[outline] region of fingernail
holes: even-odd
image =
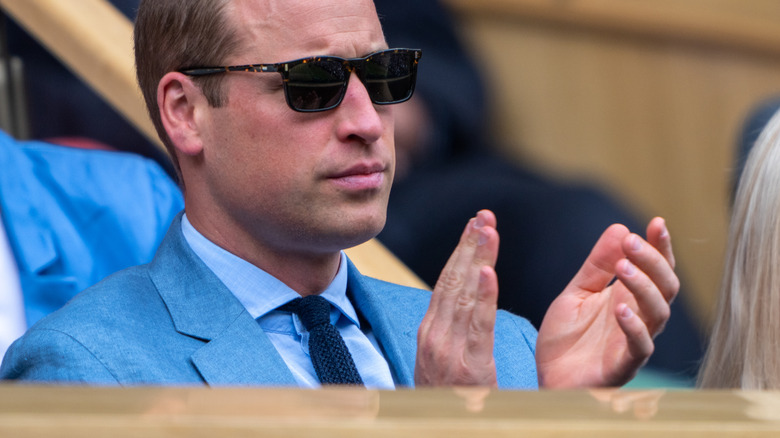
[[[633,312],[629,306],[625,304],[624,308],[621,313],[621,317],[624,319],[628,319],[632,317],[633,316]]]
[[[663,220],[663,226],[662,231],[660,236],[661,238],[665,238],[669,236],[669,234],[668,229],[667,229],[665,220]]]
[[[637,269],[635,265],[630,262],[630,261],[626,260],[624,266],[623,271],[626,276],[632,276],[636,273]]]
[[[642,245],[641,239],[636,235],[635,234],[631,236],[631,240],[630,245],[632,249],[632,250],[637,251],[641,249]]]
[[[475,223],[474,227],[478,229],[483,227],[485,225],[484,220],[481,216],[482,215],[477,214]]]
[[[478,243],[479,246],[484,245],[489,239],[489,237],[486,231],[484,231],[480,230],[479,234]]]

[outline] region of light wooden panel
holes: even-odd
[[[720,277],[729,210],[730,181],[736,144],[743,119],[755,103],[780,92],[780,3],[772,1],[686,0],[587,0],[553,1],[531,0],[486,0],[482,2],[447,0],[456,10],[468,42],[481,61],[497,102],[493,121],[511,156],[563,178],[579,178],[595,181],[638,208],[642,214],[667,217],[687,289],[702,320],[708,321]]]
[[[0,6],[21,25],[122,114],[138,129],[158,145],[162,147],[149,117],[136,81],[132,48],[132,24],[119,12],[105,0],[0,0]],[[379,242],[375,239],[346,252],[363,274],[401,284],[423,288],[429,287]]]
[[[73,1],[51,0],[0,0],[0,7],[51,52],[88,84],[150,140],[161,146],[149,117],[136,81],[132,47],[132,24],[106,0],[83,0]]]
[[[37,437],[147,437],[287,437],[348,438],[416,436],[435,438],[469,437],[488,438],[528,436],[593,438],[628,437],[776,437],[780,431],[780,394],[772,392],[623,391],[607,390],[552,392],[500,392],[482,388],[458,389],[379,391],[352,389],[326,389],[320,390],[229,388],[126,388],[48,387],[21,385],[0,387],[0,436],[20,438]]]
[[[775,20],[780,14],[780,4],[774,0],[548,0],[486,0],[478,2],[467,0],[443,0],[463,14],[486,16],[504,20],[527,19],[576,27],[619,32],[624,35],[641,35],[677,41],[696,42],[732,47],[742,51],[749,50],[780,54],[780,31]]]

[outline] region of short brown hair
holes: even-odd
[[[225,12],[230,0],[142,0],[139,6],[134,31],[135,61],[138,81],[146,103],[148,111],[160,138],[171,156],[178,172],[179,167],[170,138],[163,127],[157,102],[157,87],[162,77],[169,72],[195,66],[220,65],[239,45],[237,30],[229,23]],[[219,107],[227,102],[221,86],[222,75],[213,75],[195,79],[211,106]]]

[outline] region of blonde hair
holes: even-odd
[[[769,121],[750,152],[737,188],[729,231],[724,270],[720,288],[715,320],[709,344],[698,378],[698,386],[703,388],[780,389],[780,110]]]

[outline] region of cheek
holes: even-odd
[[[237,102],[225,116],[216,129],[221,132],[221,142],[226,156],[232,161],[236,170],[241,169],[251,171],[252,167],[257,167],[256,172],[271,171],[289,166],[289,156],[295,145],[292,140],[300,130],[285,117],[286,107],[272,111],[264,111],[260,108],[264,105],[260,99],[253,99],[248,102]]]
[[[241,139],[230,146],[230,163],[224,171],[236,173],[241,185],[248,188],[257,199],[263,199],[272,203],[282,201],[274,198],[286,193],[292,193],[306,189],[298,186],[306,183],[315,172],[317,161],[316,152],[310,146],[322,141],[306,134],[307,130],[301,128],[300,124],[291,124],[279,117],[269,118],[260,123],[245,123],[239,127],[236,138]]]

